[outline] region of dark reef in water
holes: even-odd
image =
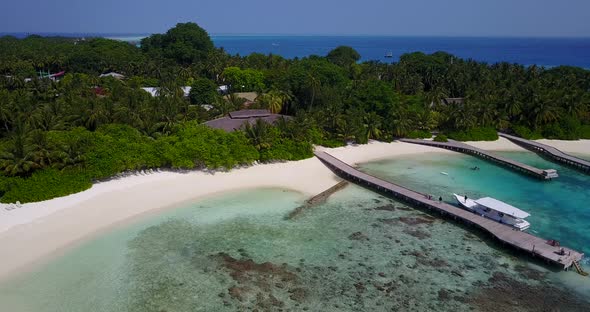
[[[370,239],[366,236],[366,235],[361,232],[356,232],[352,234],[348,237],[351,240],[356,240],[365,241]]]
[[[250,259],[237,259],[232,257],[228,254],[223,252],[211,257],[216,259],[224,270],[229,271],[229,276],[238,284],[228,288],[228,293],[231,298],[240,302],[240,305],[247,305],[252,306],[263,311],[272,311],[285,306],[285,301],[290,300],[300,303],[306,298],[306,291],[302,286],[300,279],[293,271],[297,271],[286,264],[278,265],[269,262],[257,263]],[[224,298],[224,293],[219,295]]]
[[[486,246],[486,240],[450,224],[397,203],[392,204],[381,198],[361,201],[361,209],[353,202],[325,204],[296,222],[281,220],[266,224],[257,219],[241,220],[205,227],[184,222],[166,222],[143,231],[131,244],[132,284],[137,286],[129,293],[134,308],[129,311],[179,311],[178,307],[199,306],[214,311],[492,311],[587,311],[590,304],[574,294],[553,284],[548,270],[533,268],[526,262]]]
[[[589,311],[589,305],[590,303],[572,294],[547,283],[542,282],[537,285],[533,285],[516,280],[501,272],[495,272],[487,283],[477,283],[473,286],[478,286],[477,290],[467,295],[465,301],[477,310],[485,312],[504,312],[521,311],[525,312],[542,311],[565,311],[569,312],[584,311]],[[540,276],[541,272],[532,274],[534,276]],[[530,275],[531,269],[527,269]]]
[[[404,223],[404,224],[412,226],[422,224],[430,224],[435,223],[436,219],[432,217],[424,215],[425,216],[417,217],[401,217],[397,218],[400,222]]]
[[[422,239],[426,239],[431,237],[431,235],[427,232],[423,231],[419,229],[414,229],[408,228],[403,230],[403,232],[407,234],[422,240]]]

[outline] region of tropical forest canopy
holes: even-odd
[[[428,55],[417,52],[403,55],[397,63],[389,64],[374,61],[359,63],[360,55],[351,47],[337,47],[326,56],[312,56],[300,59],[287,59],[274,55],[251,54],[247,56],[229,55],[223,49],[215,48],[207,32],[194,23],[177,24],[165,34],[156,34],[142,40],[141,47],[122,42],[99,38],[78,39],[32,36],[22,39],[7,36],[0,39],[0,200],[5,202],[42,200],[79,191],[89,187],[93,181],[109,178],[124,171],[163,168],[189,169],[196,168],[225,169],[258,161],[298,160],[312,156],[312,145],[338,146],[351,141],[363,144],[370,139],[389,141],[397,137],[429,137],[432,130],[443,132],[442,136],[462,140],[492,140],[497,138],[496,130],[509,131],[528,138],[590,139],[590,72],[581,68],[569,67],[546,68],[505,63],[487,64],[458,58],[443,52]],[[245,106],[249,108],[266,108],[295,118],[281,120],[275,125],[258,122],[232,134],[208,128],[201,123]],[[39,77],[39,73],[54,73],[65,70],[65,76],[58,81]],[[257,92],[256,103],[247,103],[238,92]],[[98,76],[109,71],[126,75],[124,80]],[[152,96],[141,87],[157,87],[157,96]],[[228,94],[221,94],[216,87],[226,84]],[[183,86],[193,87],[188,97],[184,96]]]

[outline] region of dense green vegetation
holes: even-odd
[[[493,141],[498,140],[498,135],[496,129],[492,127],[475,127],[477,128],[466,129],[468,130],[455,131],[448,133],[448,137],[454,140],[461,141]]]
[[[290,60],[274,55],[233,56],[214,46],[206,31],[192,23],[178,25],[164,34],[157,34],[142,40],[141,49],[126,43],[97,38],[85,39],[29,37],[21,40],[11,37],[0,37],[0,193],[2,202],[35,201],[72,193],[89,187],[93,181],[109,178],[123,171],[156,168],[186,169],[203,168],[223,170],[257,161],[276,161],[302,159],[312,156],[312,145],[339,146],[351,141],[363,144],[372,139],[390,141],[397,137],[427,138],[434,129],[440,133],[435,140],[496,140],[496,130],[510,131],[527,138],[552,138],[567,139],[590,138],[590,71],[565,66],[548,69],[507,63],[487,64],[457,58],[442,51],[432,54],[414,53],[403,55],[397,63],[359,62],[360,54],[350,47],[337,47],[325,57],[315,56]],[[245,101],[235,93],[243,91],[258,92],[257,101],[249,108],[262,108],[295,117],[272,125],[260,121],[232,134],[210,129],[199,124],[241,108]],[[55,73],[64,70],[67,74],[58,82],[38,78],[38,71]],[[127,79],[99,78],[100,74],[112,71],[123,73]],[[217,94],[218,85],[229,85],[229,95]],[[150,95],[140,87],[158,87],[157,96]],[[184,98],[183,86],[193,87],[188,98]],[[462,100],[442,101],[446,98],[462,98]],[[202,104],[212,105],[207,111]]]
[[[424,130],[413,130],[409,132],[406,137],[412,139],[427,139],[432,138],[432,134],[430,131]]]
[[[448,138],[443,134],[440,134],[436,136],[433,140],[437,142],[448,142]]]

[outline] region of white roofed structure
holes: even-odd
[[[500,212],[504,214],[512,216],[516,218],[523,219],[531,215],[528,213],[510,205],[503,202],[490,197],[486,197],[474,201],[481,206]]]
[[[108,73],[102,74],[99,76],[100,78],[107,77],[112,77],[120,80],[125,78],[125,76],[119,73],[114,72],[110,72]]]
[[[158,96],[158,93],[160,88],[158,87],[144,87],[140,88],[147,92],[153,97]],[[181,88],[184,97],[188,97],[192,88],[189,86],[188,86],[181,87]]]
[[[185,87],[181,87],[181,88],[183,92],[184,97],[189,97],[190,92],[192,88],[191,86],[183,86]]]
[[[147,92],[152,96],[154,97],[157,96],[158,92],[158,88],[154,87],[142,87],[141,89]]]
[[[224,94],[228,92],[229,90],[229,89],[228,85],[220,85],[222,86],[218,86],[217,91],[221,93],[225,93]]]

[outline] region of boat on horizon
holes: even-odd
[[[392,58],[393,56],[393,52],[387,52],[385,56],[385,58]]]
[[[453,194],[460,206],[466,210],[503,224],[510,226],[519,231],[525,231],[530,227],[530,223],[524,219],[530,216],[530,214],[506,203],[490,197],[486,197],[475,200],[468,198],[466,195],[462,196],[457,194]]]

